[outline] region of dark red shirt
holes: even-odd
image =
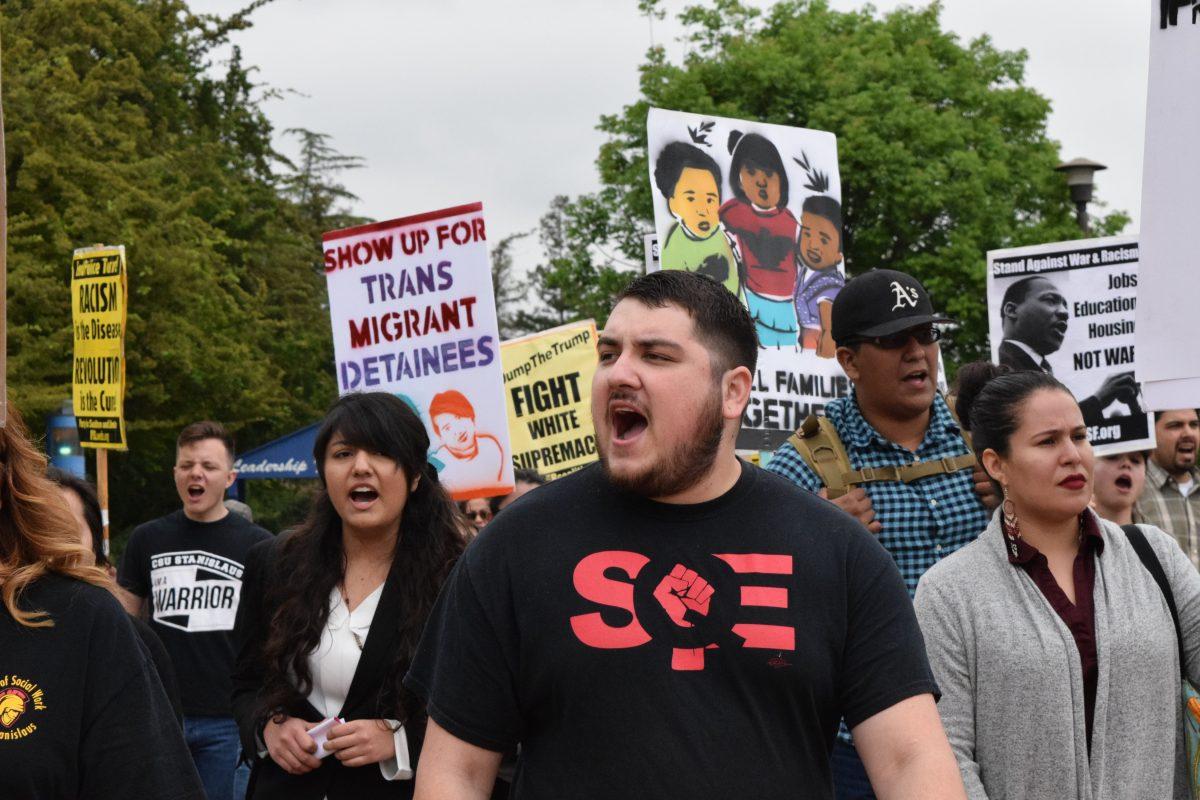
[[[1089,752],[1098,679],[1094,611],[1095,556],[1102,552],[1104,545],[1103,537],[1093,515],[1085,512],[1081,517],[1081,544],[1073,566],[1073,577],[1076,603],[1072,604],[1058,584],[1050,570],[1046,557],[1022,538],[1016,538],[1016,555],[1012,549],[1013,542],[1008,536],[1006,527],[1005,544],[1010,562],[1024,569],[1071,632],[1080,656],[1085,703],[1085,721]]]

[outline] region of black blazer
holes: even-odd
[[[234,634],[238,655],[233,676],[233,712],[239,728],[244,756],[253,764],[247,796],[248,800],[369,800],[373,798],[412,798],[414,781],[385,781],[377,764],[354,768],[345,767],[333,756],[325,757],[320,768],[299,776],[286,773],[268,756],[258,758],[258,736],[264,718],[259,708],[259,692],[263,684],[262,648],[274,608],[267,608],[266,588],[285,578],[276,574],[276,564],[281,537],[256,544],[249,552],[243,576],[243,583]],[[393,573],[387,579],[340,717],[347,720],[379,718],[375,699],[398,647],[396,627],[387,623],[398,618],[400,589]],[[426,717],[423,712],[405,723],[413,769],[424,738]],[[287,713],[313,723],[324,718],[306,699]]]
[[[1003,339],[1000,345],[998,355],[999,364],[1007,366],[1016,371],[1043,371],[1041,364],[1033,359],[1026,351],[1007,339]]]

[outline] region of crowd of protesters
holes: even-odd
[[[348,394],[330,407],[313,446],[321,485],[303,522],[275,537],[223,497],[234,479],[234,440],[217,422],[196,422],[179,433],[173,476],[182,508],[136,528],[116,569],[104,557],[97,494],[88,482],[46,467],[12,406],[0,441],[0,796],[18,798],[504,798],[731,797],[946,798],[1188,798],[1179,678],[1200,682],[1200,489],[1196,461],[1200,422],[1195,409],[1157,412],[1155,450],[1095,458],[1079,403],[1045,368],[964,365],[949,398],[937,392],[942,316],[920,283],[905,273],[876,269],[849,282],[833,302],[831,338],[853,389],[781,446],[762,470],[737,457],[735,444],[761,346],[750,313],[721,284],[678,270],[639,277],[619,297],[600,335],[592,400],[600,462],[552,482],[518,469],[510,496],[454,503],[439,483],[425,426],[409,405],[387,393]]]

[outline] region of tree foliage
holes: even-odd
[[[127,411],[130,451],[111,458],[114,528],[124,528],[178,505],[169,475],[175,434],[184,424],[205,417],[224,421],[247,443],[261,442],[317,417],[335,394],[319,252],[319,233],[348,195],[330,176],[357,163],[339,158],[321,135],[304,132],[303,163],[293,169],[271,148],[271,126],[260,106],[264,95],[236,47],[220,65],[213,60],[232,32],[246,27],[255,4],[229,18],[192,15],[182,0],[11,0],[0,6],[10,235],[8,316],[10,394],[32,422],[70,396],[69,260],[72,249],[95,243],[126,244],[130,268],[127,349]]]
[[[661,48],[650,49],[641,68],[640,97],[617,114],[602,116],[598,128],[608,135],[597,160],[602,187],[596,194],[555,202],[547,216],[558,226],[545,238],[557,253],[537,276],[539,285],[553,288],[546,311],[560,317],[572,315],[553,303],[573,303],[585,284],[599,294],[629,278],[615,270],[617,259],[603,257],[597,243],[635,263],[642,261],[642,236],[652,230],[652,198],[646,159],[646,115],[654,107],[824,130],[837,134],[842,183],[846,264],[852,274],[877,266],[907,271],[922,279],[938,306],[963,323],[947,347],[952,360],[980,358],[986,351],[985,258],[989,249],[1080,237],[1064,181],[1053,169],[1060,160],[1058,144],[1045,133],[1050,102],[1025,83],[1026,52],[997,50],[986,36],[965,44],[941,28],[939,4],[880,15],[871,8],[849,12],[833,11],[824,0],[783,0],[764,13],[737,0],[716,0],[708,5],[688,7],[681,15],[689,50],[681,63],[671,63]],[[1097,236],[1120,232],[1129,218],[1118,212],[1092,222]],[[639,5],[643,12],[655,12],[656,2]]]

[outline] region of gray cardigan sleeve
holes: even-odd
[[[1179,619],[1185,656],[1184,672],[1195,686],[1200,686],[1200,574],[1187,556],[1179,546],[1175,538],[1157,527],[1143,524],[1139,526],[1159,557],[1170,584]]]
[[[962,604],[953,602],[944,586],[929,580],[928,575],[919,582],[914,601],[915,609],[925,642],[929,660],[941,693],[938,710],[957,762],[970,800],[988,800],[980,775],[980,768],[975,759],[975,702],[976,680],[973,634],[964,630],[965,621],[957,611]]]

